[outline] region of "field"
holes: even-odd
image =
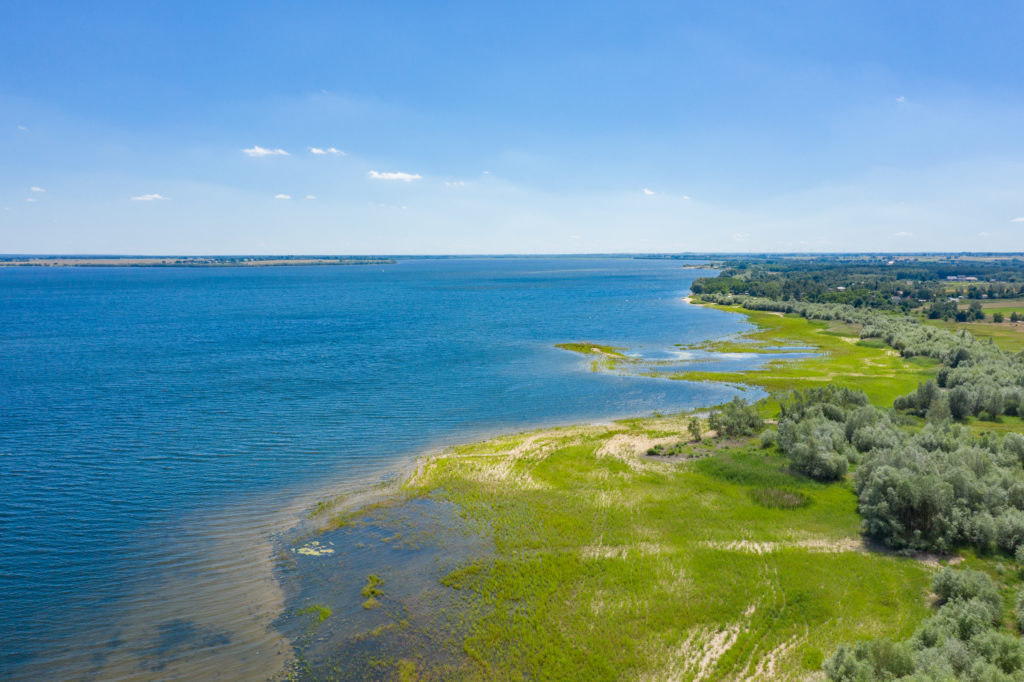
[[[1001,348],[1014,352],[1024,351],[1024,323],[1017,323],[1005,322],[997,324],[989,321],[969,322],[964,323],[951,321],[922,319],[922,322],[953,331],[965,329],[978,338],[984,340],[990,340]]]
[[[406,486],[409,494],[434,496],[458,503],[470,525],[494,537],[494,555],[470,561],[442,579],[468,595],[469,632],[462,647],[473,663],[465,672],[477,678],[623,679],[718,679],[724,677],[797,678],[818,672],[823,659],[839,642],[882,635],[907,636],[926,612],[930,564],[871,551],[861,542],[855,496],[846,485],[821,485],[788,473],[785,457],[742,441],[724,447],[692,448],[700,457],[652,458],[645,454],[650,445],[683,439],[683,418],[638,419],[608,427],[569,428],[483,444],[479,452],[432,459]],[[775,499],[800,501],[796,505],[765,506]]]

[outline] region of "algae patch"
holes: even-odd
[[[336,552],[333,548],[316,540],[313,540],[294,551],[301,555],[310,556],[325,556],[332,555]]]

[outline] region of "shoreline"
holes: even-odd
[[[771,596],[760,593],[756,567],[767,557],[793,556],[844,574],[844,600],[869,594],[862,607],[884,615],[885,624],[924,613],[924,606],[901,592],[907,584],[925,584],[930,566],[873,551],[864,544],[849,489],[793,479],[787,483],[813,502],[804,512],[764,510],[742,493],[749,483],[718,478],[716,461],[730,461],[746,441],[690,441],[685,431],[692,416],[706,420],[707,405],[677,413],[539,427],[464,441],[414,456],[400,476],[360,498],[347,499],[337,509],[343,523],[313,535],[345,553],[343,540],[376,527],[401,535],[408,522],[399,520],[416,504],[454,504],[465,530],[495,544],[479,555],[443,552],[445,537],[417,550],[448,558],[438,565],[433,589],[442,590],[466,624],[461,647],[451,648],[445,661],[461,674],[477,677],[484,652],[515,650],[522,656],[511,662],[489,653],[486,664],[508,673],[540,673],[530,662],[559,643],[563,629],[573,630],[575,646],[635,648],[640,641],[649,643],[628,669],[656,679],[666,676],[704,676],[729,670],[728,649],[755,630],[772,648],[762,652],[774,669],[805,670],[823,654],[808,654],[808,640],[761,619],[772,611]],[[729,309],[745,315],[753,328],[735,338],[710,342],[717,345],[772,344],[785,324],[791,337],[820,341],[821,356],[780,359],[748,372],[684,372],[672,379],[746,383],[774,396],[786,375],[841,362],[836,349],[852,351],[856,360],[890,358],[883,350],[858,346],[814,323]],[[351,651],[351,642],[372,634],[391,655],[380,660],[401,669],[432,671],[437,663],[420,645],[431,638],[428,620],[415,620],[389,636],[388,619],[328,602],[358,585],[358,577],[324,591],[296,591],[306,602],[290,602],[289,607],[322,602],[338,614],[308,627],[339,651]],[[409,607],[408,596],[389,586],[406,579],[373,549],[358,556],[365,573],[382,576],[382,602],[396,614]],[[624,600],[637,600],[658,613],[681,609],[690,616],[675,616],[670,638],[649,631],[619,642],[619,637],[640,625],[631,609],[614,606]],[[546,587],[519,594],[505,573],[513,568],[538,585],[576,585],[574,603],[591,610],[586,618],[571,603],[545,601]],[[726,561],[732,586],[693,577],[684,584],[702,586],[702,594],[664,578],[668,575],[704,575],[707,562]],[[854,622],[821,622],[826,641],[842,641],[878,633],[859,630]],[[508,607],[517,611],[538,600],[531,619],[534,634],[519,633],[499,615]],[[774,481],[780,455],[758,453],[757,476]],[[304,648],[296,641],[297,662],[315,670],[327,648]],[[651,447],[687,441],[681,456],[657,457],[646,453]],[[655,511],[666,494],[687,510],[682,518]],[[694,504],[711,493],[729,502],[711,515]],[[610,591],[593,582],[591,566],[601,566],[599,575],[627,581]],[[353,558],[304,556],[297,563],[322,574],[319,562]],[[727,616],[710,630],[698,623],[730,604]],[[587,667],[600,676],[598,650],[571,670]],[[713,632],[727,633],[719,649],[707,650]],[[698,481],[708,491],[694,497],[684,492]],[[760,664],[752,652],[744,667],[752,674]],[[818,516],[826,511],[834,519],[823,525]],[[874,581],[899,587],[881,592]],[[803,572],[789,573],[787,580],[802,580]],[[796,384],[815,386],[811,377]],[[684,520],[694,513],[701,523]],[[883,632],[898,634],[890,623]],[[687,655],[673,654],[682,645]],[[743,522],[728,520],[742,513]]]
[[[367,496],[372,504],[375,500],[372,494],[375,489],[396,493],[422,468],[423,464],[437,458],[445,457],[453,451],[480,443],[547,432],[598,427],[615,427],[629,421],[690,416],[706,417],[710,410],[723,403],[699,405],[664,415],[658,410],[642,414],[620,415],[607,415],[569,422],[555,421],[503,427],[481,429],[473,433],[464,433],[410,453],[383,473],[368,473],[358,480],[347,481],[320,488],[320,492],[306,492],[295,499],[287,508],[296,514],[295,527],[286,529],[284,533],[289,533],[317,518],[311,512],[319,506],[340,511],[358,511],[359,507],[348,504],[349,498]],[[717,383],[735,389],[736,384],[729,381],[717,381],[708,378],[690,379],[675,375],[628,374],[623,375],[645,380],[688,381],[695,383]],[[723,342],[735,336],[731,334],[717,339],[710,339],[699,344]],[[688,295],[680,299],[690,305],[701,305]],[[758,325],[747,317],[752,329],[745,333],[756,333]],[[749,385],[738,389],[741,394],[757,386]],[[561,348],[575,343],[558,343],[555,347]],[[604,372],[612,374],[611,367]],[[769,397],[767,393],[760,399]]]

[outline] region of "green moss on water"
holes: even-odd
[[[321,604],[313,604],[302,608],[298,612],[299,615],[303,615],[312,614],[315,622],[319,623],[328,619],[332,614],[331,608]]]
[[[383,583],[383,581],[377,574],[370,574],[367,578],[367,584],[361,589],[361,595],[364,597],[372,598],[383,595],[383,591],[377,587]]]

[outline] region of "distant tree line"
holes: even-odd
[[[859,307],[908,311],[926,304],[949,303],[949,297],[984,298],[1010,298],[1024,296],[1024,261],[1017,259],[991,262],[946,260],[923,262],[886,261],[875,258],[816,258],[802,259],[761,257],[738,261],[726,261],[718,277],[696,279],[691,287],[695,294],[729,294],[768,298],[772,300],[843,304]],[[969,277],[979,280],[970,284],[954,281],[956,288],[951,290],[948,277]],[[956,303],[948,314],[949,320],[956,316]],[[938,317],[945,317],[949,307],[943,307]]]

